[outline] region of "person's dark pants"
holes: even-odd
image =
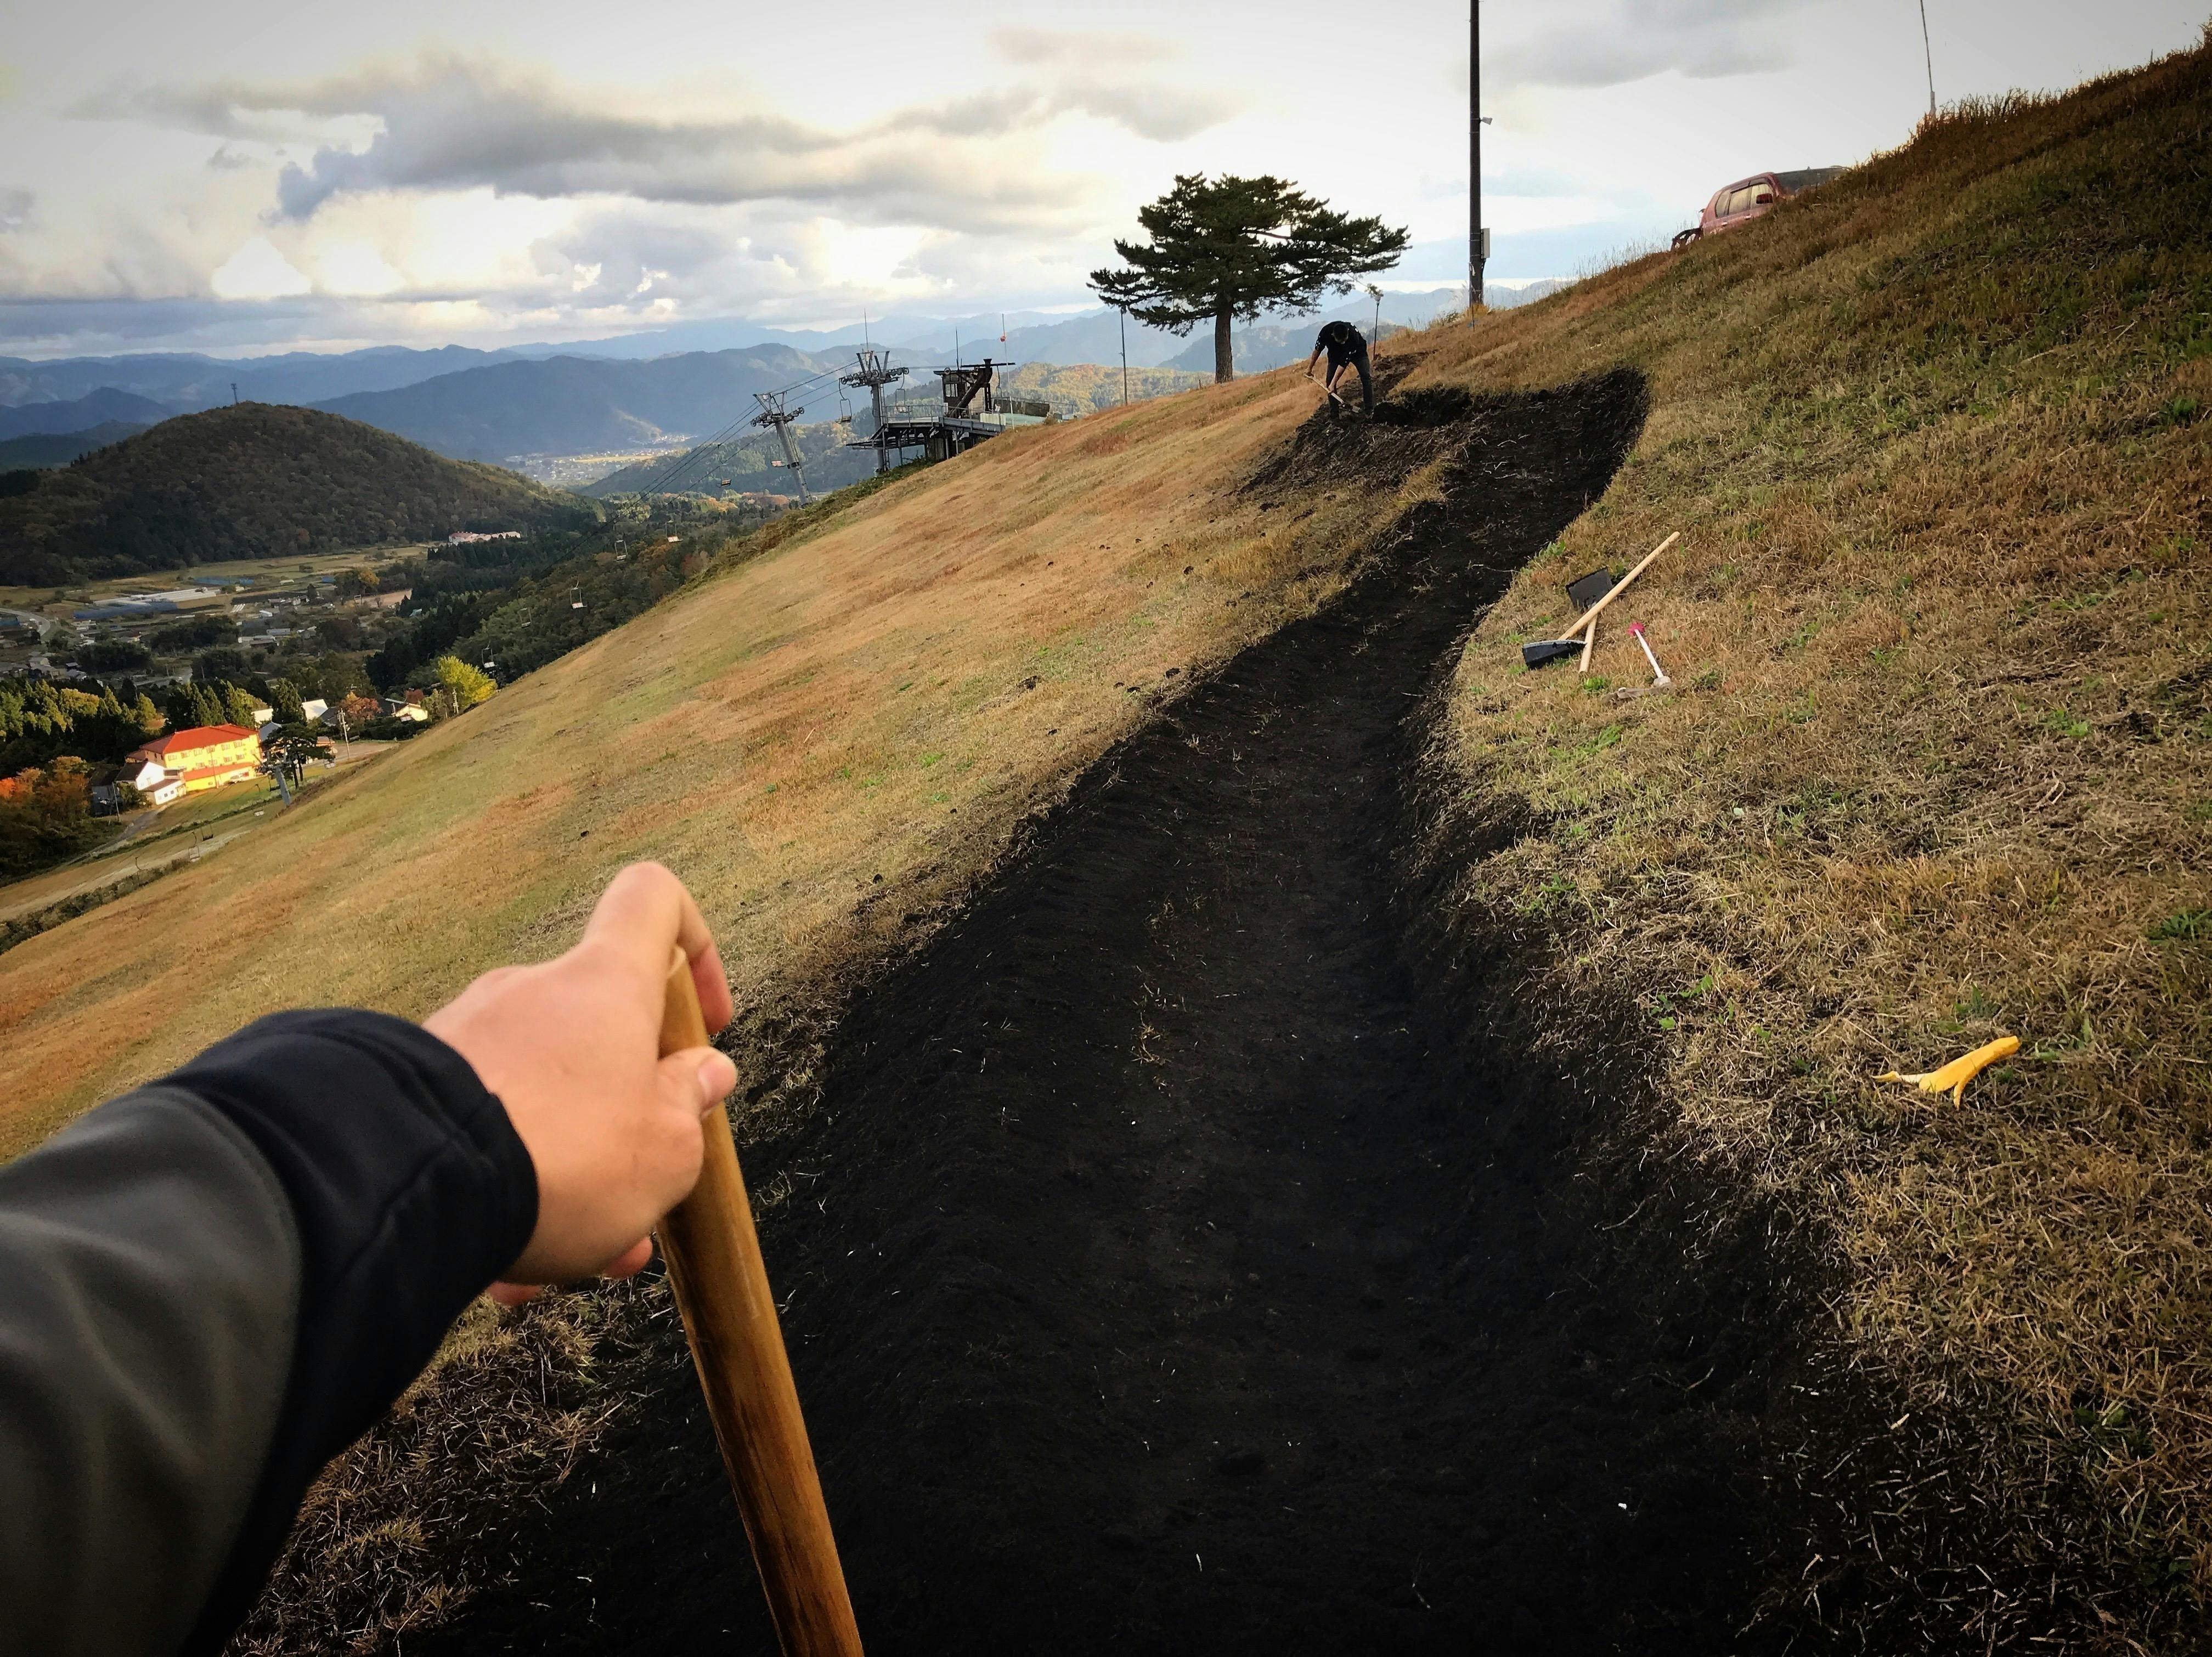
[[[1333,388],[1338,374],[1347,362],[1356,367],[1362,385],[1364,412],[1371,414],[1375,405],[1369,355],[1364,343],[1353,345],[1340,354],[1332,351],[1327,358],[1328,383]]]

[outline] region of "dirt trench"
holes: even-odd
[[[1765,1382],[1765,1312],[1734,1311],[1726,1283],[1686,1296],[1620,1263],[1670,1258],[1667,1239],[1625,1254],[1608,1236],[1629,1223],[1578,1160],[1579,1119],[1483,1043],[1412,945],[1402,873],[1420,755],[1459,643],[1515,569],[1600,495],[1642,423],[1642,385],[1625,373],[1551,393],[1438,409],[1404,428],[1315,422],[1253,487],[1393,470],[1450,445],[1455,485],[1328,608],[1255,646],[1108,756],[926,947],[860,992],[833,1038],[818,1109],[786,1137],[747,1150],[755,1186],[787,1174],[793,1194],[763,1234],[863,1632],[873,1653],[1468,1651],[1710,1653],[1741,1645],[1770,1527],[1753,1418]],[[439,1634],[406,1636],[408,1653],[773,1651],[773,1640],[678,1335],[672,1326],[632,1388],[649,1394],[507,1542],[514,1586],[483,1593]]]

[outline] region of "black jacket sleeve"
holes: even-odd
[[[536,1223],[535,1173],[501,1107],[456,1053],[412,1024],[375,1014],[332,1011],[279,1015],[247,1028],[162,1082],[106,1106],[0,1173],[0,1281],[26,1286],[0,1301],[0,1650],[126,1657],[217,1650],[266,1576],[307,1485],[327,1460],[374,1422],[420,1370],[458,1312],[519,1255]]]

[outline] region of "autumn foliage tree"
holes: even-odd
[[[1139,212],[1139,224],[1152,240],[1146,246],[1116,240],[1115,246],[1127,268],[1091,272],[1089,283],[1108,304],[1152,325],[1184,336],[1202,320],[1214,323],[1216,382],[1234,379],[1231,329],[1236,320],[1253,321],[1264,311],[1310,312],[1325,294],[1351,292],[1354,278],[1395,266],[1409,240],[1407,229],[1387,228],[1379,218],[1351,218],[1276,177],[1178,175],[1172,191]]]
[[[0,877],[13,878],[50,865],[100,841],[104,831],[90,813],[88,769],[82,759],[61,756],[43,768],[30,768],[0,780]]]

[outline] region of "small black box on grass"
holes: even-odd
[[[1617,583],[1610,570],[1601,568],[1586,574],[1568,584],[1566,590],[1568,598],[1579,611],[1586,610],[1609,592]]]

